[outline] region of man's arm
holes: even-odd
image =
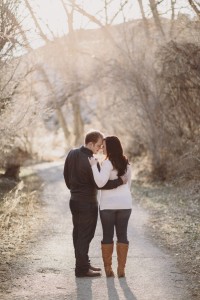
[[[63,173],[64,178],[66,185],[68,188],[69,190],[70,188],[69,173],[68,159],[68,155],[65,161]]]
[[[103,189],[108,190],[116,188],[121,185],[124,184],[124,183],[121,177],[117,178],[119,179],[112,180],[108,180],[107,183],[102,187],[97,189]]]
[[[128,176],[126,173],[125,175],[118,177],[119,178],[114,180],[110,180],[100,189],[108,189],[106,190],[116,188],[121,185],[124,184],[126,184],[128,181]]]

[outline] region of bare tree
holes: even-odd
[[[79,94],[78,96],[75,92],[77,88],[78,85],[79,87],[79,81],[77,73],[77,58],[78,60],[77,51],[77,46],[76,35],[73,27],[73,23],[74,13],[76,2],[75,0],[71,1],[71,7],[68,7],[64,1],[65,0],[61,0],[64,9],[66,13],[69,33],[68,34],[68,51],[70,59],[70,63],[69,67],[70,73],[70,77],[72,78],[73,84],[71,87],[71,92],[73,95],[71,102],[73,110],[74,125],[75,145],[78,145],[81,141],[82,143],[82,138],[84,130],[84,125],[81,114],[80,101]]]
[[[50,92],[50,96],[52,100],[53,104],[53,107],[57,115],[60,125],[60,126],[63,130],[66,141],[67,142],[68,142],[70,134],[70,132],[67,125],[66,119],[64,118],[62,110],[59,104],[57,96],[54,89],[53,85],[50,80],[48,76],[47,71],[41,65],[37,65],[36,68],[41,74],[44,80],[44,82],[47,88]]]
[[[121,46],[119,46],[118,42],[114,38],[109,29],[110,27],[113,23],[118,14],[123,12],[123,10],[124,6],[129,2],[125,0],[124,0],[121,5],[120,5],[116,11],[116,12],[110,20],[108,20],[108,17],[106,17],[108,9],[109,6],[112,1],[106,1],[104,7],[104,11],[103,16],[104,16],[103,20],[100,19],[96,16],[95,15],[88,12],[79,5],[74,2],[75,1],[69,0],[68,1],[69,5],[73,6],[76,11],[82,15],[86,17],[93,23],[99,26],[101,29],[106,39],[107,39],[112,42],[113,45],[117,48],[118,48],[118,51],[123,51]]]
[[[45,42],[49,42],[49,39],[45,33],[44,35],[44,33],[41,26],[40,25],[36,16],[29,2],[29,0],[23,0],[25,1],[25,5],[30,13],[30,14],[32,18],[36,28],[38,31],[40,36]]]
[[[165,35],[160,19],[159,14],[157,8],[158,2],[157,4],[155,0],[149,0],[149,2],[152,13],[154,20],[155,23],[158,30],[162,35],[164,38],[165,36]]]
[[[171,16],[171,21],[170,32],[170,36],[173,37],[174,26],[175,16],[175,8],[176,0],[171,0],[171,13],[172,11]]]
[[[23,61],[22,57],[15,57],[19,52],[26,49],[30,50],[31,48],[24,29],[23,30],[22,22],[23,18],[19,9],[20,2],[16,0],[6,0],[0,2],[0,33],[0,67],[1,65],[0,74],[0,152],[0,166],[5,168],[5,176],[16,178],[18,178],[19,169],[24,160],[28,158],[29,154],[19,141],[20,140],[19,135],[23,136],[24,132],[23,129],[28,128],[28,123],[31,127],[30,119],[36,118],[34,106],[34,103],[29,103],[29,98],[22,106],[22,95],[18,98],[19,94],[21,93],[23,84],[32,71],[32,66],[27,66]],[[30,120],[26,120],[29,116]]]
[[[159,30],[164,38],[164,32],[158,10],[158,6],[160,2],[152,1],[150,6],[156,26],[149,26],[143,7],[143,1],[139,1],[143,21],[146,27],[144,32],[139,32],[137,22],[127,22],[113,27],[116,16],[123,11],[124,6],[129,1],[122,1],[117,11],[110,17],[109,6],[113,1],[105,1],[100,15],[90,14],[74,1],[60,0],[66,13],[66,20],[70,33],[63,38],[47,44],[42,51],[44,55],[43,62],[41,57],[34,63],[42,79],[43,85],[48,93],[49,106],[53,107],[61,128],[63,128],[64,135],[69,144],[70,137],[74,132],[75,144],[80,144],[85,126],[89,119],[83,112],[83,96],[87,97],[87,101],[91,99],[91,111],[100,107],[94,114],[101,127],[104,121],[104,125],[119,134],[123,137],[125,128],[129,135],[129,140],[133,143],[136,138],[151,159],[153,172],[156,178],[165,179],[168,173],[168,162],[170,146],[175,156],[176,151],[181,151],[182,144],[181,139],[183,135],[185,139],[196,139],[196,125],[199,121],[198,117],[194,112],[198,110],[196,96],[190,92],[182,93],[182,88],[189,89],[186,83],[190,86],[194,83],[196,74],[193,79],[181,77],[179,82],[173,74],[173,69],[178,75],[182,65],[186,69],[182,72],[187,73],[188,64],[185,59],[189,54],[183,51],[183,47],[178,44],[174,46],[165,44],[167,51],[158,51],[157,41],[155,37]],[[76,31],[73,25],[75,10],[99,26],[99,30],[90,31],[80,30]],[[176,33],[175,0],[171,1],[172,15],[171,20],[166,21],[166,32],[171,30]],[[60,86],[57,81],[53,81],[51,71],[63,82]],[[194,57],[198,57],[188,43],[186,45]],[[177,143],[171,143],[176,133],[179,137]],[[42,28],[39,22],[34,22],[39,32]],[[164,48],[165,38],[158,44]],[[176,62],[171,63],[173,55],[178,58]],[[95,102],[87,92],[94,93]],[[187,98],[192,99],[192,105],[188,105]],[[33,91],[40,94],[40,91],[33,86]],[[151,45],[146,43],[150,39],[146,37],[151,36]],[[175,87],[171,82],[172,78],[176,83]],[[15,90],[18,91],[19,85],[15,85]],[[193,73],[191,65],[189,75]],[[87,68],[90,63],[90,73]],[[48,60],[47,66],[43,63]],[[193,85],[192,90],[197,89]],[[38,18],[35,13],[34,18]],[[194,69],[198,67],[194,64]]]
[[[144,7],[143,6],[143,2],[142,0],[138,0],[138,1],[140,8],[141,13],[144,24],[145,32],[147,38],[149,38],[149,30],[148,21],[145,15]]]
[[[0,59],[1,67],[7,63],[7,59],[9,60],[13,57],[13,53],[19,51],[20,51],[26,47],[28,48],[29,47],[29,43],[26,36],[26,33],[23,28],[22,25],[23,18],[20,16],[19,9],[20,3],[16,0],[6,0],[0,2],[0,10],[1,14],[0,19]]]
[[[188,1],[190,5],[197,15],[200,20],[200,3],[196,2],[198,1],[192,0],[188,0]]]

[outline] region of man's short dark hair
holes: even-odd
[[[86,145],[90,142],[94,143],[98,143],[97,142],[99,139],[100,138],[104,139],[102,138],[104,138],[103,134],[99,131],[90,131],[86,134],[85,139],[85,145]]]

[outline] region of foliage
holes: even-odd
[[[22,30],[21,23],[21,14],[19,9],[20,1],[12,0],[8,0],[4,1],[1,1],[0,6],[1,13],[0,18],[0,77],[0,168],[7,169],[6,176],[18,178],[19,168],[22,163],[30,156],[30,150],[28,153],[23,141],[29,127],[32,123],[35,112],[35,107],[34,98],[31,94],[31,84],[27,82],[29,74],[33,71],[31,65],[28,65],[26,60],[22,61],[21,57],[17,57],[17,55],[25,46],[25,31]],[[26,98],[28,95],[28,102]]]
[[[200,105],[199,101],[200,79],[200,69],[199,65],[200,53],[200,47],[192,43],[184,43],[170,42],[160,49],[159,54],[161,69],[158,75],[158,83],[163,87],[162,96],[162,118],[158,118],[158,126],[164,126],[167,138],[165,151],[168,152],[167,157],[167,168],[171,176],[176,175],[188,177],[196,177],[199,172],[200,175],[200,158],[199,154],[200,146],[199,142],[200,138]]]
[[[151,179],[158,180],[175,179],[176,177],[185,176],[185,178],[198,178],[200,173],[199,140],[200,109],[199,102],[199,83],[200,71],[198,62],[200,57],[200,49],[194,38],[192,42],[188,32],[183,41],[182,35],[177,42],[161,40],[159,44],[155,37],[154,29],[149,32],[153,37],[148,50],[143,46],[150,41],[143,36],[143,42],[140,42],[141,36],[136,30],[141,24],[132,27],[129,25],[123,27],[123,32],[126,32],[126,36],[121,35],[122,41],[126,40],[126,44],[122,42],[121,51],[113,51],[112,59],[108,57],[105,64],[110,71],[106,70],[103,75],[107,77],[106,85],[108,86],[109,103],[112,103],[105,117],[106,127],[110,126],[113,130],[111,121],[115,123],[114,129],[119,136],[119,133],[124,141],[124,131],[126,131],[126,142],[128,153],[134,157],[139,154],[147,154],[151,161]],[[111,110],[115,113],[119,112],[117,122],[115,117],[108,120],[108,116]],[[188,30],[192,29],[195,38],[196,26],[196,22],[190,22]],[[178,20],[174,30],[180,30]],[[134,44],[133,42],[131,33],[134,34]],[[105,109],[108,108],[108,102],[106,102]],[[140,151],[136,150],[139,146]]]

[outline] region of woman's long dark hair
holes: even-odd
[[[115,136],[109,136],[105,138],[104,138],[106,145],[107,157],[111,162],[115,170],[116,169],[118,172],[118,176],[121,176],[125,174],[127,170],[127,165],[129,164],[128,160],[124,154],[123,155],[123,151],[120,140]]]

